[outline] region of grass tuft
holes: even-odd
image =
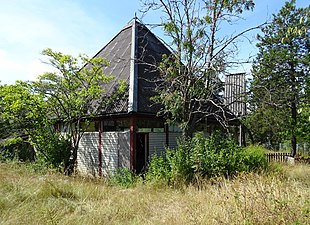
[[[186,186],[175,189],[162,185],[138,182],[133,186],[111,186],[110,182],[103,179],[94,180],[78,177],[69,177],[54,173],[38,174],[31,172],[27,172],[28,166],[6,163],[0,165],[0,224],[310,224],[310,165],[281,166],[277,165],[278,169],[274,172],[264,173],[248,173],[241,174],[232,179],[227,179],[223,177],[218,177],[211,180],[200,180],[200,185],[195,185]]]

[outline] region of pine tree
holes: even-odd
[[[310,21],[309,17],[310,7],[302,8],[297,8],[294,0],[285,3],[285,4],[278,14],[273,15],[273,20],[262,29],[262,35],[258,35],[258,44],[259,52],[252,69],[253,79],[251,86],[252,95],[251,98],[251,103],[253,115],[263,111],[273,111],[274,113],[268,113],[270,121],[275,121],[273,117],[281,118],[286,123],[280,131],[291,135],[292,153],[294,157],[296,153],[296,128],[298,120],[298,109],[305,105],[309,105],[309,100],[306,96],[309,77],[309,63],[310,59],[309,52],[310,45],[309,30]],[[265,126],[262,124],[261,129]],[[258,120],[254,122],[260,123]]]

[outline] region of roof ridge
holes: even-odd
[[[127,25],[120,30],[117,34],[113,36],[113,38],[100,49],[92,58],[94,58],[98,56],[101,51],[105,49],[108,45],[116,39],[120,33],[127,29],[129,29],[132,25],[127,24]]]

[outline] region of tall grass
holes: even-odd
[[[219,176],[232,177],[240,173],[264,171],[267,167],[268,163],[265,154],[265,149],[259,146],[250,146],[246,148],[242,148],[235,143],[235,141],[220,133],[215,133],[207,137],[201,132],[197,132],[192,139],[180,139],[176,149],[166,149],[165,155],[152,158],[148,166],[148,170],[146,173],[146,178],[148,181],[165,183],[174,186],[179,186],[185,184],[197,184],[202,179],[208,179]]]
[[[138,184],[131,188],[125,188],[118,186],[112,186],[104,180],[93,180],[76,177],[69,177],[53,173],[42,175],[34,172],[24,165],[14,164],[0,164],[0,224],[309,224],[310,220],[310,165],[300,165],[285,167],[276,173],[259,175],[254,173],[240,175],[233,179],[217,178],[205,182],[200,189],[191,186],[175,189],[164,186],[160,187],[149,184]]]

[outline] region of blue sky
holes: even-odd
[[[140,10],[140,0],[0,0],[1,5],[0,10],[0,79],[2,84],[12,84],[17,80],[33,80],[45,71],[51,70],[41,61],[45,58],[40,54],[43,49],[48,48],[70,54],[75,56],[80,53],[85,53],[91,56],[98,52],[112,37],[134,17],[135,11],[140,19],[141,15]],[[247,12],[243,15],[246,20],[235,25],[230,32],[239,31],[245,28],[260,24],[270,18],[272,14],[277,12],[284,4],[284,0],[255,0],[256,6],[252,12]],[[240,44],[242,50],[241,53],[244,56],[256,53],[254,45],[250,45],[245,39]],[[144,23],[160,23],[160,13],[152,13],[142,18]],[[308,5],[308,0],[297,0],[297,6],[304,7]],[[152,31],[163,39],[163,33],[159,29]],[[237,69],[239,73],[244,70],[249,72],[249,65]],[[250,39],[256,35],[252,32],[249,36]]]

